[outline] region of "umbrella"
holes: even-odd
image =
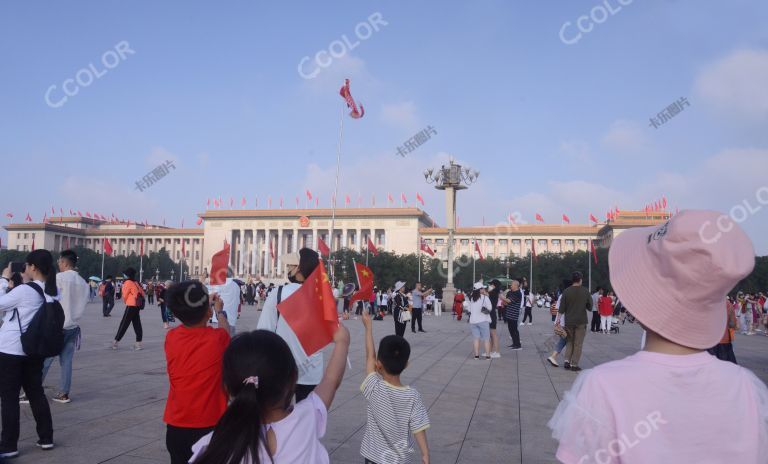
[[[88,278],[88,280],[92,280],[97,282],[101,282],[102,279],[100,277],[94,276],[92,276]]]

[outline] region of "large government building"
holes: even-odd
[[[210,210],[198,215],[203,220],[202,228],[169,228],[161,226],[110,222],[84,217],[55,217],[42,224],[24,223],[7,225],[9,249],[25,251],[35,248],[44,248],[57,252],[75,246],[82,246],[101,253],[104,238],[108,239],[116,255],[138,254],[143,246],[144,253],[155,252],[165,248],[175,262],[183,258],[194,276],[208,271],[212,255],[228,244],[231,248],[231,265],[239,276],[258,275],[269,278],[282,276],[280,255],[306,247],[318,249],[318,237],[330,245],[333,240],[333,249],[346,248],[364,251],[369,238],[379,249],[400,254],[418,253],[421,239],[440,257],[445,260],[448,236],[447,229],[438,227],[427,213],[417,208],[344,208],[336,210],[334,233],[330,233],[332,214],[331,209]],[[485,257],[501,258],[527,255],[534,245],[536,253],[559,253],[589,249],[590,239],[599,247],[609,247],[613,238],[625,229],[660,224],[669,218],[669,212],[655,212],[623,211],[614,219],[597,224],[563,225],[548,224],[532,225],[501,224],[496,226],[459,227],[454,232],[455,255],[472,255],[475,240]]]

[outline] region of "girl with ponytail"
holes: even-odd
[[[343,377],[349,344],[349,331],[341,325],[334,335],[335,346],[322,381],[306,399],[292,405],[298,377],[298,369],[287,343],[272,331],[258,330],[240,334],[233,339],[224,354],[222,379],[230,400],[229,406],[212,433],[205,436],[192,447],[193,456],[190,462],[196,464],[286,464],[302,463],[325,464],[330,462],[328,454],[320,440],[325,434],[328,410]]]

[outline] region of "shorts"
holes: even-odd
[[[497,326],[497,312],[495,309],[491,311],[490,315],[491,317],[491,321],[489,327],[492,330],[496,330]]]
[[[471,330],[474,338],[485,341],[490,340],[490,331],[489,322],[483,321],[484,322],[470,324]]]

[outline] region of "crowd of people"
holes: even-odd
[[[736,224],[716,242],[708,243],[697,236],[700,223],[717,218],[711,212],[683,211],[661,227],[626,231],[614,241],[609,256],[611,289],[598,288],[591,294],[578,270],[553,294],[532,294],[526,278],[512,279],[506,287],[497,280],[476,282],[467,295],[459,291],[453,302],[456,321],[467,315],[474,359],[478,362],[501,357],[497,324],[506,323],[514,352],[522,349],[519,326],[533,324],[534,306],[546,311],[558,341],[547,361],[555,368],[562,353],[564,369],[579,373],[548,424],[558,444],[556,457],[564,463],[609,462],[764,462],[768,447],[768,389],[753,373],[737,365],[732,346],[735,333],[768,335],[765,294],[727,293],[754,267],[754,252],[747,236]],[[131,326],[136,336],[135,350],[142,350],[141,310],[156,300],[167,333],[164,346],[170,387],[164,413],[167,448],[172,464],[277,463],[329,463],[329,455],[321,441],[328,427],[328,413],[346,370],[351,334],[342,322],[351,311],[355,286],[338,290],[339,325],[333,336],[333,349],[326,361],[321,352],[307,353],[297,333],[282,315],[278,305],[308,284],[320,261],[318,253],[308,248],[281,257],[289,283],[277,286],[238,281],[231,272],[220,286],[197,280],[178,282],[138,282],[135,269],[125,268],[119,280],[109,276],[98,287],[104,317],[109,317],[117,297],[126,305],[111,348],[115,349]],[[18,456],[20,402],[28,402],[36,422],[40,449],[53,450],[53,419],[41,382],[58,356],[62,374],[54,402],[69,403],[73,361],[81,336],[79,321],[93,290],[76,272],[77,255],[69,249],[61,253],[56,266],[48,250],[35,250],[27,255],[23,272],[14,273],[10,263],[0,278],[0,405],[2,412],[0,459]],[[390,289],[375,292],[354,311],[365,331],[365,377],[360,388],[366,403],[366,425],[359,449],[362,461],[376,464],[409,462],[415,444],[420,450],[423,464],[431,461],[426,432],[431,420],[418,391],[400,381],[412,353],[405,331],[424,332],[422,315],[435,294],[418,283],[399,281]],[[581,358],[587,331],[608,336],[626,321],[639,323],[646,334],[639,353],[582,371]],[[242,304],[262,307],[256,330],[235,330]],[[392,316],[395,334],[384,336],[375,349],[372,320]],[[721,439],[721,429],[745,440],[717,441],[718,447],[700,446]],[[59,333],[49,332],[59,318]]]

